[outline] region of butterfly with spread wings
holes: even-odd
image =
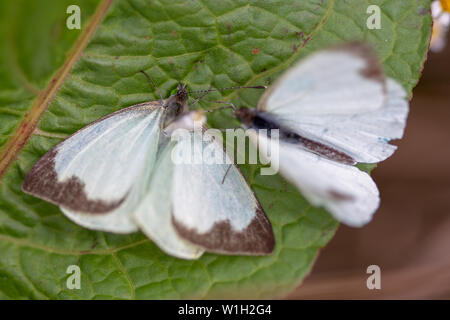
[[[171,127],[182,127],[191,130],[192,139],[204,144],[208,141],[193,131],[193,119],[199,118],[197,113],[188,111],[186,86],[179,85],[177,92],[165,100],[147,102],[126,108],[111,114],[81,129],[52,149],[39,160],[27,174],[22,188],[25,192],[58,205],[63,213],[75,223],[90,229],[118,233],[131,233],[140,229],[164,251],[179,258],[196,259],[205,251],[230,254],[262,255],[272,253],[274,246],[274,238],[271,225],[254,194],[239,170],[234,164],[185,163],[176,164],[170,159],[173,148],[184,148],[184,144],[192,142],[187,139],[176,142],[168,141],[166,136]],[[208,139],[215,151],[229,157],[217,141]],[[226,172],[228,178],[223,181]]]

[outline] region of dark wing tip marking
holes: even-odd
[[[367,64],[365,68],[360,71],[362,76],[366,78],[374,80],[382,84],[385,92],[386,90],[386,78],[383,69],[375,52],[372,47],[368,44],[363,42],[357,41],[353,41],[330,48],[330,50],[345,51],[355,55],[364,59]]]
[[[73,176],[69,179],[63,182],[58,182],[54,160],[57,153],[57,146],[45,154],[32,168],[28,173],[23,183],[22,188],[24,192],[71,210],[88,213],[97,214],[105,214],[119,207],[127,197],[126,194],[122,199],[112,202],[107,202],[99,200],[89,200],[85,192],[85,184],[77,177]]]
[[[272,253],[274,249],[275,243],[272,227],[268,219],[262,209],[258,207],[255,211],[255,216],[249,225],[243,231],[234,231],[229,221],[222,221],[214,224],[210,231],[204,233],[200,233],[190,228],[186,227],[172,216],[172,222],[176,230],[181,237],[194,244],[202,247],[209,251],[224,254],[268,255]]]

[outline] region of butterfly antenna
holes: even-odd
[[[259,86],[240,86],[223,88],[219,88],[202,90],[193,91],[187,92],[190,93],[202,93],[206,92],[207,93],[215,91],[222,91],[240,89],[267,89],[267,86],[261,85]]]
[[[186,93],[202,93],[202,95],[196,99],[193,103],[192,103],[187,107],[190,107],[195,104],[208,94],[209,92],[216,91],[221,91],[239,89],[244,89],[242,88],[251,89],[265,89],[268,87],[263,85],[257,86],[240,86],[224,88],[220,88],[212,89],[213,83],[208,89],[204,90],[202,90],[190,91]],[[217,103],[228,104],[228,106],[216,108],[212,110],[206,110],[206,112],[210,112],[223,109],[230,108],[230,107],[236,110],[236,108],[232,103],[221,101],[212,101],[213,102]],[[210,101],[212,100],[205,100],[208,101],[212,102]]]
[[[194,102],[189,105],[188,104],[188,108],[189,108],[198,102],[204,97],[207,95],[213,84],[211,84],[210,88],[207,90],[203,90],[203,94],[197,98]]]
[[[164,100],[160,91],[158,87],[157,87],[152,79],[145,71],[141,70],[139,71],[144,74],[152,85],[160,97],[159,102],[160,100],[161,105],[162,105]]]

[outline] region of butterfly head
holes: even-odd
[[[187,87],[185,84],[179,83],[176,89],[173,89],[170,93],[170,97],[165,100],[165,105],[167,108],[170,104],[177,103],[180,105],[185,105],[188,97]]]
[[[166,121],[170,122],[171,121],[178,116],[188,111],[187,103],[188,93],[187,95],[186,85],[180,83],[177,88],[177,91],[164,101],[163,107],[167,109],[167,117]]]
[[[241,123],[247,127],[249,127],[252,125],[254,117],[255,117],[255,110],[247,107],[240,107],[234,111],[234,115]]]
[[[177,88],[177,92],[175,94],[176,97],[179,102],[181,102],[181,104],[186,103],[188,95],[187,92],[187,85],[180,83],[179,83]]]

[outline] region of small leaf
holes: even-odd
[[[21,192],[21,185],[24,177],[36,160],[68,134],[111,112],[140,102],[159,99],[140,70],[147,70],[166,97],[180,80],[194,90],[208,88],[212,83],[216,87],[269,84],[294,62],[317,50],[345,40],[365,39],[374,46],[388,75],[399,80],[410,93],[417,82],[426,56],[431,29],[428,0],[397,1],[393,0],[375,0],[371,3],[381,7],[381,29],[369,30],[366,26],[368,3],[360,0],[260,1],[234,0],[162,0],[156,1],[134,0],[109,2],[92,0],[30,1],[0,1],[0,179],[0,298],[21,299],[99,299],[232,298],[280,298],[297,286],[310,271],[318,252],[332,237],[338,224],[326,211],[313,207],[292,187],[279,176],[260,176],[256,166],[243,166],[243,170],[273,225],[277,243],[274,254],[266,257],[235,257],[207,254],[197,261],[186,261],[167,256],[142,234],[117,235],[86,230],[67,220],[55,206]],[[212,98],[231,101],[237,105],[255,106],[261,93],[257,90],[236,90],[210,94]],[[66,7],[71,4],[80,5],[82,15],[82,30],[78,31],[65,29]],[[81,290],[68,290],[66,269],[71,265],[79,265],[81,270]],[[236,123],[227,110],[211,114],[209,124],[216,127],[234,127]],[[203,101],[201,107],[213,107]]]

